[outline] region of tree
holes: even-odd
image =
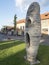
[[[16,34],[16,21],[17,17],[15,13],[14,18],[14,34]]]

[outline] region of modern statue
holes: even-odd
[[[38,3],[36,2],[34,2],[29,6],[26,17],[25,30],[25,36],[26,50],[26,55],[27,53],[26,58],[29,62],[30,60],[31,65],[34,64],[39,63],[36,59],[38,49],[41,37],[41,25],[40,12],[40,7]]]

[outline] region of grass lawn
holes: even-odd
[[[24,60],[25,50],[25,43],[21,41],[6,41],[4,42],[0,42],[0,65],[29,65],[29,63],[25,61],[27,60]],[[38,65],[49,65],[49,46],[47,46],[41,45],[39,48],[38,54],[37,57],[40,61],[40,64],[35,64]]]

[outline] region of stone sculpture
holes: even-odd
[[[29,6],[26,17],[25,30],[25,36],[26,50],[26,58],[29,62],[30,61],[31,64],[35,64],[39,62],[36,60],[36,58],[38,49],[40,41],[41,35],[41,25],[40,12],[40,7],[38,3],[36,2],[34,2]]]

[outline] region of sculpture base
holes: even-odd
[[[35,60],[27,59],[26,55],[25,57],[24,55],[24,59],[30,62],[30,65],[39,64],[40,62],[41,61]]]

